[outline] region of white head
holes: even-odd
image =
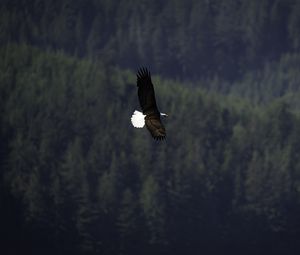
[[[131,118],[131,122],[134,127],[139,128],[143,128],[145,124],[145,116],[142,112],[135,110]]]
[[[145,124],[145,116],[147,116],[142,113],[142,112],[135,110],[131,117],[131,122],[134,127],[139,128],[143,128]],[[160,115],[164,117],[168,117],[168,114],[164,113],[160,113]]]

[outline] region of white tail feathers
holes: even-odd
[[[131,122],[134,127],[139,128],[143,128],[145,124],[145,119],[144,119],[146,115],[145,116],[142,112],[135,110],[132,116],[131,117]]]

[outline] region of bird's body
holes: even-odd
[[[145,125],[151,134],[154,139],[161,140],[166,137],[166,133],[165,128],[162,123],[160,116],[167,116],[167,114],[161,113],[159,111],[156,104],[154,88],[151,79],[150,73],[146,68],[141,68],[137,74],[137,81],[139,102],[143,112],[138,112],[140,111],[135,110],[131,118],[131,121],[134,127],[141,128]]]

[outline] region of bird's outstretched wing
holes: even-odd
[[[142,108],[143,114],[147,115],[155,113],[159,116],[159,112],[156,103],[154,88],[151,80],[151,76],[149,71],[145,68],[140,68],[137,73],[137,77],[138,95],[141,108]]]
[[[145,68],[140,68],[137,74],[137,78],[138,94],[140,104],[144,115],[146,115],[145,120],[145,124],[147,128],[151,134],[153,138],[157,140],[163,140],[166,136],[166,132],[160,118],[160,113],[157,107],[156,102],[154,88],[151,80],[151,76],[149,71]]]
[[[165,139],[166,135],[165,127],[163,125],[160,119],[160,115],[155,113],[153,114],[147,115],[145,118],[145,123],[147,128],[151,134],[153,138],[157,140],[161,140]]]

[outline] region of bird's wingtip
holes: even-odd
[[[150,73],[149,68],[148,68],[144,66],[140,66],[142,67],[138,68],[137,73],[137,77],[139,78],[147,76],[150,76]]]

